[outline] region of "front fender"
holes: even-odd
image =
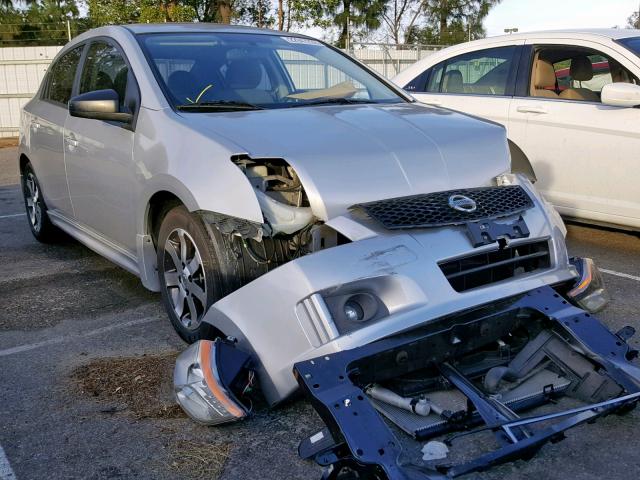
[[[144,221],[148,201],[155,192],[168,191],[179,197],[190,211],[203,210],[215,212],[259,223],[264,222],[261,209],[253,189],[245,176],[230,159],[231,155],[240,150],[223,139],[204,134],[186,126],[171,109],[153,110],[141,108],[133,154],[142,183],[141,200],[138,215],[140,232],[144,231]]]

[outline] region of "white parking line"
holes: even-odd
[[[25,213],[19,213],[17,214],[2,215],[1,214],[0,219],[4,219],[18,217],[24,216],[27,214]]]
[[[0,480],[17,480],[15,473],[14,473],[1,445],[0,447]]]
[[[636,281],[640,282],[640,276],[636,276],[624,273],[606,269],[600,268],[599,270],[604,273]]]
[[[114,330],[131,326],[144,324],[160,320],[160,317],[148,317],[121,323],[114,324],[76,335],[72,335],[57,337],[42,341],[30,344],[21,345],[3,350],[0,350],[0,357],[21,353],[42,347],[54,344],[62,343],[69,340],[97,335]],[[1,476],[0,480],[4,480]]]

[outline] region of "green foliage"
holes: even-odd
[[[46,44],[51,45],[65,44],[68,40],[67,21],[70,22],[72,37],[87,29],[86,22],[80,18],[78,8],[75,1],[55,0],[40,0],[30,2],[26,8],[17,8],[12,5],[3,4],[0,8],[0,40],[3,46],[16,46]]]
[[[463,42],[469,40],[469,35],[473,39],[483,38],[485,33],[482,23],[492,7],[498,4],[501,0],[426,0],[423,4],[425,21],[421,26],[417,26],[407,33],[407,43],[436,44],[448,45]]]
[[[93,27],[105,25],[133,23],[189,22],[197,19],[197,14],[195,9],[192,5],[170,1],[159,2],[150,0],[87,0],[88,17]]]

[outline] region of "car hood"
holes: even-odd
[[[191,113],[182,115],[192,126],[227,147],[230,154],[246,154],[253,158],[284,158],[297,172],[307,193],[314,214],[323,221],[343,214],[348,207],[358,203],[414,194],[488,185],[494,177],[508,170],[510,161],[504,127],[445,109],[427,107],[419,104],[393,104],[337,105],[220,113]]]

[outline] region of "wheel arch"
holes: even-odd
[[[197,203],[184,186],[166,183],[154,182],[153,186],[149,185],[142,196],[137,217],[137,224],[136,247],[141,281],[146,288],[156,292],[160,291],[160,285],[158,280],[156,251],[157,235],[162,219],[168,210],[178,205],[183,205],[192,212],[198,209]]]
[[[512,140],[508,139],[508,143],[511,160],[511,172],[524,174],[533,183],[537,181],[537,177],[533,168],[528,158],[521,148],[515,143]]]
[[[19,157],[19,171],[20,175],[22,175],[27,164],[32,162],[30,160],[25,153],[21,153]]]

